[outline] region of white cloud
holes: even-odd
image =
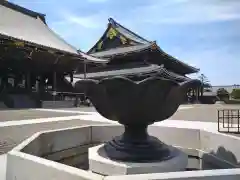
[[[103,23],[104,21],[105,23],[108,16],[105,13],[101,12],[98,13],[85,16],[83,14],[82,16],[67,12],[61,12],[61,18],[62,20],[58,22],[55,22],[55,24],[63,24],[76,25],[84,28],[95,29],[99,29],[102,27]]]
[[[204,23],[218,21],[226,21],[240,19],[240,1],[232,1],[228,3],[223,3],[215,1],[197,0],[199,1],[179,0],[174,0],[166,2],[158,1],[154,1],[154,3],[147,6],[137,8],[131,13],[136,17],[138,17],[138,21],[145,23],[160,24],[175,24],[179,23],[181,24],[200,23]]]
[[[102,34],[106,26],[104,26],[107,18],[107,15],[103,12],[101,12],[87,16],[81,16],[66,12],[61,12],[61,17],[59,21],[51,22],[49,25],[53,30],[59,34],[64,38],[69,40],[69,42],[77,47],[82,49],[83,51],[87,51],[98,39]]]

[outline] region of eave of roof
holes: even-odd
[[[153,73],[161,77],[162,77],[175,80],[178,81],[185,81],[189,79],[188,77],[182,76],[167,70],[163,67],[158,65],[147,65],[149,66],[145,66],[134,68],[127,68],[119,70],[105,71],[101,71],[89,73],[86,73],[86,77],[89,78],[101,78],[115,76],[127,76],[144,75],[151,74]],[[78,81],[80,79],[84,79],[85,75],[85,74],[81,73],[83,74],[75,74],[74,77],[74,82]]]
[[[109,49],[109,50],[97,52],[95,53],[94,53],[89,54],[96,57],[100,57],[109,58],[113,56],[122,55],[131,53],[140,52],[147,49],[151,48],[152,44],[153,43],[148,43],[150,44],[141,44],[133,46],[122,47]]]
[[[181,61],[174,57],[170,55],[164,51],[158,46],[157,45],[157,49],[163,54],[174,61],[180,64],[181,64],[187,68],[191,69],[192,71],[192,73],[196,73],[199,72],[200,69],[197,68],[187,64],[182,61]]]
[[[89,73],[87,73],[87,78],[101,77],[110,76],[117,76],[133,74],[146,73],[153,72],[157,72],[159,71],[161,67],[157,65],[150,65],[141,67],[133,68],[123,69],[117,70],[105,71],[101,71]],[[84,78],[84,74],[75,74],[74,77],[77,78]]]
[[[128,54],[133,53],[137,53],[146,50],[151,49],[153,45],[160,53],[161,53],[169,58],[170,58],[177,63],[179,63],[187,68],[190,68],[192,71],[192,73],[195,73],[199,71],[200,70],[183,62],[173,57],[166,53],[158,46],[157,46],[155,42],[151,42],[147,44],[140,44],[138,45],[125,47],[115,48],[108,50],[95,53],[90,54],[90,55],[101,58],[109,58],[113,56],[119,56]]]
[[[110,62],[108,61],[110,60],[98,58],[87,54],[79,50],[78,51],[79,55],[84,59],[87,60],[86,63],[89,62],[100,63],[104,63],[102,64],[107,63]]]

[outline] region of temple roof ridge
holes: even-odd
[[[109,23],[110,24],[115,28],[122,34],[130,39],[134,41],[142,44],[149,43],[152,41],[147,40],[141,36],[125,27],[112,18],[111,17],[108,19]]]

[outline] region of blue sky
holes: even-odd
[[[195,66],[201,69],[201,73],[205,74],[213,85],[223,85],[240,84],[240,0],[67,0],[12,0],[10,1],[30,9],[43,13],[47,15],[47,22],[50,27],[70,43],[81,50],[86,51],[97,41],[107,27],[107,18],[112,17],[119,22],[135,32],[150,40],[156,40],[159,46],[168,53],[187,63]]]

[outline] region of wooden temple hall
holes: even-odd
[[[119,75],[124,76],[137,81],[140,81],[149,76],[155,75],[176,81],[181,82],[188,80],[190,78],[186,75],[199,72],[199,69],[189,65],[177,59],[166,53],[157,45],[155,41],[149,41],[133,32],[117,22],[114,19],[110,18],[107,28],[100,39],[96,43],[87,53],[92,56],[109,60],[107,64],[87,64],[85,69],[87,73],[80,73],[85,71],[82,66],[78,68],[78,73],[74,75],[74,81],[85,77],[89,78],[98,79]],[[186,101],[198,101],[201,96],[200,93],[200,86],[193,89],[189,89],[189,92],[186,96]]]
[[[100,58],[93,57],[82,52],[71,46],[51,30],[47,25],[45,15],[38,13],[9,2],[7,1],[0,1],[0,106],[5,106],[14,108],[29,107],[39,107],[43,100],[49,101],[53,99],[58,100],[58,92],[74,92],[71,82],[73,81],[73,75],[77,69],[81,69],[87,63],[101,64],[108,62]],[[70,76],[70,81],[65,80],[65,76]]]

